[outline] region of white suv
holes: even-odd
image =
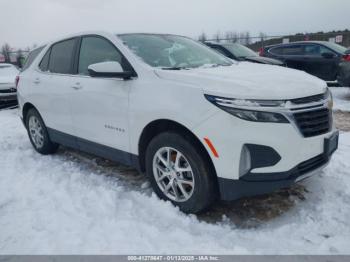
[[[171,201],[185,212],[195,213],[204,210],[216,199],[233,200],[241,197],[262,194],[287,186],[313,174],[327,164],[338,143],[338,133],[332,124],[332,99],[325,82],[303,72],[281,67],[233,61],[197,42],[183,36],[152,34],[129,34],[115,35],[98,32],[93,32],[71,36],[46,45],[20,75],[18,90],[20,112],[31,142],[38,153],[47,154],[55,152],[59,144],[78,149],[132,166],[147,174],[154,190],[160,198]]]

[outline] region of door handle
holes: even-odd
[[[35,84],[40,84],[40,80],[41,79],[37,78],[32,82]]]

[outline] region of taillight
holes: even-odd
[[[260,48],[259,51],[259,56],[264,56],[264,48]]]
[[[18,87],[18,86],[20,78],[19,76],[16,76],[15,80],[15,84],[16,90]]]
[[[350,63],[350,54],[347,54],[343,55],[343,56],[342,60],[345,61],[349,61]]]

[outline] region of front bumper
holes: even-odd
[[[338,147],[339,132],[337,130],[332,136],[325,140],[324,151],[323,153],[317,156],[303,162],[286,172],[266,173],[249,173],[243,176],[238,180],[227,179],[218,177],[218,181],[221,198],[223,200],[235,200],[243,197],[254,196],[273,192],[279,189],[288,187],[297,182],[319,173],[328,163],[332,155]]]

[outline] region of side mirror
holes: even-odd
[[[114,61],[109,61],[111,62],[104,62],[93,64],[91,64],[88,68],[89,75],[92,77],[115,78],[130,79],[134,74],[135,73],[129,71],[125,71],[124,72],[119,62]]]
[[[322,53],[322,57],[327,58],[325,59],[330,59],[335,57],[335,54],[334,54],[330,52],[324,52],[326,53]]]

